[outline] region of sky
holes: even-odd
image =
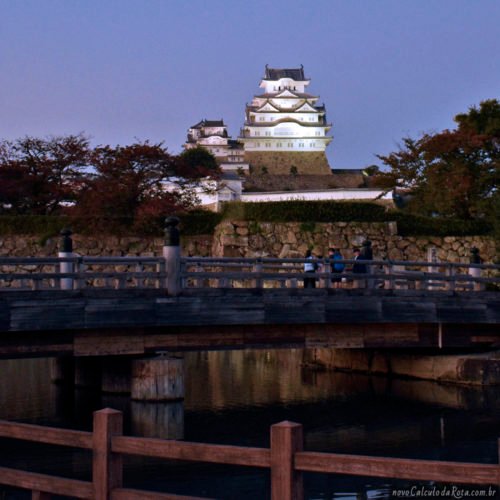
[[[358,168],[381,163],[376,156],[396,150],[402,138],[454,127],[453,117],[486,99],[500,97],[500,0],[49,0],[0,0],[0,139],[16,139],[27,135],[41,137],[85,133],[93,144],[127,145],[139,140],[164,143],[172,154],[181,152],[188,128],[202,119],[223,119],[234,139],[243,125],[245,104],[258,92],[265,65],[277,68],[304,67],[306,76],[312,80],[308,90],[325,103],[333,140],[326,152],[332,168]]]

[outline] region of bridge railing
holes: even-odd
[[[0,437],[92,450],[92,479],[87,481],[53,476],[4,467],[0,467],[0,484],[31,490],[33,498],[48,500],[54,495],[65,495],[77,498],[101,500],[188,499],[197,500],[193,497],[124,488],[123,483],[123,455],[132,455],[155,458],[234,465],[270,469],[271,475],[271,500],[300,500],[304,498],[302,473],[306,471],[319,473],[352,475],[467,485],[484,485],[474,491],[488,491],[484,495],[476,494],[480,498],[493,497],[498,491],[500,468],[498,464],[489,464],[377,457],[303,451],[303,425],[291,422],[281,422],[270,427],[270,448],[257,448],[122,436],[123,423],[121,412],[109,408],[94,413],[93,433],[0,421]]]
[[[370,288],[463,291],[479,291],[484,289],[487,283],[500,284],[500,266],[491,264],[447,263],[438,262],[371,260],[357,260],[347,259],[341,260],[319,259],[315,261],[317,268],[314,273],[304,272],[304,264],[312,261],[301,258],[280,259],[276,258],[190,258],[181,258],[181,276],[183,288],[211,288],[215,287],[254,288],[299,288],[312,283],[319,288]],[[345,266],[343,272],[332,272],[332,264]]]
[[[303,258],[209,258],[181,257],[178,262],[180,283],[174,289],[245,288],[301,288],[308,285],[317,288],[380,288],[398,290],[463,291],[483,291],[487,284],[500,286],[500,265],[482,264],[408,261],[370,260],[339,260],[319,259],[315,261],[318,267],[314,273],[304,273],[304,264],[309,261]],[[61,289],[68,290],[91,288],[110,289],[145,288],[170,289],[168,285],[167,260],[163,257],[129,257],[125,256],[107,257],[90,257],[74,256],[68,257],[25,258],[6,257],[0,258],[0,289],[25,290]],[[340,264],[345,266],[341,273],[332,272],[331,264]]]
[[[160,257],[92,257],[75,256],[71,257],[23,258],[0,258],[0,288],[33,290],[52,289],[83,289],[88,287],[97,288],[123,289],[128,288],[165,288],[166,272],[164,259]],[[63,266],[72,270],[62,271]]]

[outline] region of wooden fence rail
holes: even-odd
[[[266,288],[270,287],[297,288],[303,286],[304,279],[312,277],[319,288],[370,288],[463,291],[482,291],[487,284],[500,285],[500,266],[491,264],[451,263],[437,262],[373,260],[368,261],[347,259],[341,260],[317,259],[318,269],[313,275],[304,272],[305,259],[249,258],[197,258],[187,257],[179,258],[178,265],[179,272],[174,276],[167,273],[168,261],[162,257],[78,257],[29,258],[0,258],[0,290],[34,290],[49,289],[73,290],[91,287],[104,289],[151,288],[180,291],[191,288],[199,289],[232,287],[241,288]],[[343,273],[334,273],[331,269],[331,263],[345,265]],[[365,266],[364,273],[353,272],[353,264]]]
[[[282,422],[271,426],[270,448],[255,448],[235,446],[206,444],[148,438],[128,437],[122,435],[122,413],[116,410],[104,409],[94,413],[93,433],[0,421],[0,437],[5,437],[93,450],[91,481],[83,481],[0,467],[0,484],[31,490],[33,500],[49,500],[53,494],[72,496],[76,498],[103,500],[184,500],[197,498],[171,494],[129,489],[123,487],[122,455],[135,455],[168,459],[269,468],[271,472],[271,500],[303,500],[302,471],[316,472],[448,483],[478,485],[498,485],[500,480],[500,466],[496,464],[484,464],[393,458],[388,458],[303,451],[303,433],[301,425],[291,422]]]

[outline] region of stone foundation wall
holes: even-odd
[[[245,161],[250,164],[251,173],[260,173],[263,166],[266,167],[268,173],[272,175],[291,175],[291,166],[295,166],[297,170],[297,174],[324,175],[330,175],[331,171],[325,152],[245,152]]]
[[[163,238],[118,237],[112,236],[98,238],[75,234],[72,236],[74,252],[84,256],[162,256]],[[42,240],[36,236],[21,236],[0,236],[0,257],[48,257],[57,256],[59,239],[58,237]],[[202,236],[182,237],[183,255],[211,256],[212,247],[212,235]]]
[[[303,257],[308,248],[312,248],[316,254],[326,256],[329,246],[340,247],[345,258],[352,258],[352,247],[361,245],[365,239],[371,239],[375,259],[410,260],[414,261],[427,260],[427,247],[436,246],[438,259],[444,262],[468,261],[471,247],[475,246],[486,263],[492,263],[495,259],[495,244],[493,239],[485,236],[449,237],[405,237],[397,235],[397,226],[395,222],[377,223],[275,223],[244,221],[224,221],[217,227],[214,235],[181,237],[182,251],[184,256],[271,257]],[[81,255],[98,256],[162,256],[163,238],[115,237],[89,237],[76,234],[73,238],[75,252]],[[43,241],[37,236],[0,236],[0,256],[57,256],[58,237]]]
[[[427,261],[427,247],[436,246],[438,260],[445,262],[468,262],[470,255],[470,249],[474,246],[478,248],[484,261],[490,263],[495,260],[495,244],[493,239],[485,236],[448,237],[405,237],[397,235],[397,226],[396,222],[372,223],[347,222],[325,223],[261,223],[249,221],[224,221],[216,228],[212,250],[213,255],[237,257],[271,257],[288,258],[303,257],[307,249],[312,248],[315,254],[326,256],[329,247],[333,246],[341,249],[345,258],[351,258],[353,246],[360,246],[365,239],[371,240],[375,259],[387,258],[395,260]]]

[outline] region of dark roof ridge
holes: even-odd
[[[302,81],[306,80],[304,73],[303,65],[300,66],[300,68],[270,68],[266,63],[265,70],[265,74],[264,79],[269,80],[278,80],[282,78],[290,78],[296,81]]]

